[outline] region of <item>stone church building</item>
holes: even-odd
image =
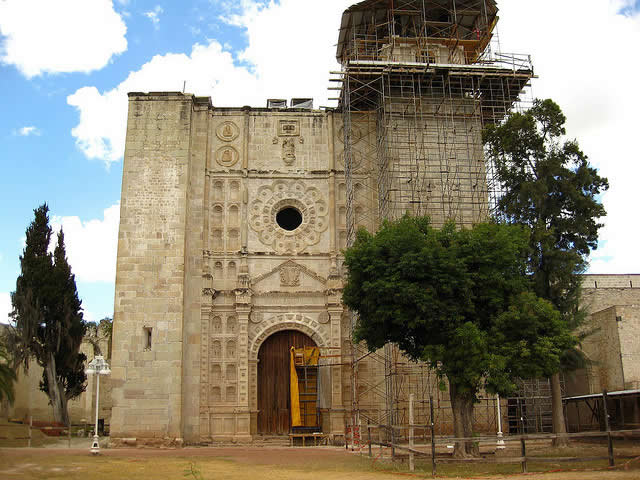
[[[321,355],[315,399],[317,431],[343,436],[356,402],[370,419],[389,406],[384,398],[354,381],[351,317],[340,301],[344,273],[341,253],[359,225],[374,230],[383,218],[395,218],[405,212],[428,213],[438,224],[449,217],[468,225],[486,218],[491,199],[491,177],[482,155],[481,131],[484,124],[502,119],[533,75],[532,66],[510,57],[508,66],[486,53],[498,13],[494,1],[460,0],[396,1],[369,0],[356,4],[343,13],[337,56],[342,68],[335,78],[339,107],[314,109],[309,99],[271,100],[266,108],[217,108],[209,98],[174,92],[130,93],[122,189],[113,334],[111,439],[136,438],[138,442],[171,441],[194,443],[220,440],[249,441],[260,435],[288,434],[290,428],[289,383],[289,347],[317,346]],[[359,367],[359,380],[375,386],[384,383],[386,364],[366,358]]]

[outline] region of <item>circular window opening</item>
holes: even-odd
[[[285,230],[292,231],[299,227],[302,222],[302,215],[300,211],[295,208],[291,207],[286,207],[278,212],[276,215],[276,221],[279,226]]]

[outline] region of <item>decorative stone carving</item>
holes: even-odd
[[[273,137],[272,142],[274,145],[279,144],[279,138],[277,137]]]
[[[253,323],[257,324],[263,321],[263,314],[258,312],[252,312],[250,316],[250,321]]]
[[[299,120],[280,120],[278,128],[278,136],[300,136],[300,125]]]
[[[298,330],[310,336],[319,347],[324,348],[329,347],[330,329],[328,325],[322,325],[308,316],[300,314],[288,313],[273,316],[264,321],[258,326],[251,328],[249,334],[249,358],[253,360],[257,359],[259,349],[262,343],[273,333],[284,330]]]
[[[299,264],[292,260],[287,260],[287,261],[279,265],[274,269],[259,276],[253,279],[251,283],[255,286],[272,275],[276,275],[280,274],[282,282],[282,271],[289,268],[295,268],[299,273],[299,285],[302,281],[302,274],[310,277],[321,284],[323,287],[327,284],[327,280],[315,272],[301,264]]]
[[[303,252],[308,246],[317,244],[320,240],[322,234],[328,227],[328,207],[320,191],[314,187],[307,187],[303,181],[295,181],[277,180],[273,184],[260,187],[257,192],[257,198],[251,202],[249,223],[251,228],[257,233],[262,243],[273,248],[279,254],[293,254]],[[288,207],[294,207],[302,214],[302,222],[299,227],[291,231],[283,230],[276,222],[276,214],[282,209]]]
[[[230,142],[236,139],[239,135],[239,130],[238,126],[234,123],[230,121],[227,121],[222,123],[217,127],[216,132],[216,136],[221,140],[226,142]]]
[[[239,153],[234,147],[230,146],[224,146],[219,148],[216,154],[216,160],[218,164],[224,167],[230,167],[236,164],[239,158]]]
[[[202,294],[205,296],[211,296],[213,300],[215,298],[217,294],[216,290],[212,288],[203,288],[202,290]]]
[[[319,313],[318,322],[322,324],[326,324],[330,321],[330,317],[327,311]]]
[[[286,287],[295,287],[300,285],[300,277],[301,269],[296,265],[287,265],[280,268],[280,285]]]
[[[293,139],[285,139],[282,144],[282,158],[285,164],[289,166],[293,165],[296,161],[295,150],[295,143]]]

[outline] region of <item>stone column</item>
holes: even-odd
[[[330,317],[330,343],[332,355],[341,352],[342,336],[341,320],[344,309],[341,300],[342,281],[337,266],[337,260],[336,256],[332,256],[331,261],[332,265],[330,271],[327,282],[327,310]],[[330,416],[330,431],[331,435],[342,434],[344,431],[344,407],[342,399],[342,357],[337,357],[333,360],[336,365],[331,367],[331,394],[332,402]]]
[[[251,309],[251,291],[248,284],[249,280],[248,272],[245,259],[243,259],[238,279],[239,285],[235,291],[236,297],[236,312],[238,320],[238,383],[238,404],[236,412],[236,431],[234,436],[234,440],[239,441],[250,441],[252,437],[250,433],[251,421],[249,387],[248,326]]]
[[[342,398],[342,357],[335,357],[333,363],[338,364],[331,367],[331,396],[332,402],[330,414],[330,432],[332,435],[344,433],[344,408]],[[343,311],[342,307],[337,305],[328,308],[328,312],[330,316],[331,346],[334,348],[331,351],[333,355],[341,351],[341,319]]]

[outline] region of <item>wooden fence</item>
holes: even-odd
[[[413,424],[412,407],[410,400],[409,424],[400,426],[380,425],[369,424],[365,425],[347,426],[345,433],[345,448],[362,451],[366,449],[369,457],[373,457],[373,447],[386,448],[390,449],[392,462],[399,457],[408,457],[410,471],[415,471],[415,457],[431,458],[433,476],[437,475],[437,465],[444,463],[468,462],[487,463],[520,463],[523,474],[528,471],[527,462],[547,463],[580,462],[607,460],[610,467],[615,467],[614,436],[625,435],[640,435],[640,429],[618,430],[612,432],[609,422],[609,414],[607,410],[607,394],[603,391],[603,401],[605,430],[563,434],[567,439],[607,438],[607,455],[587,457],[541,457],[527,455],[527,442],[556,439],[559,435],[551,434],[532,434],[510,435],[504,437],[492,436],[481,436],[466,438],[435,436],[433,405],[431,409],[431,424]],[[458,458],[447,455],[437,455],[437,445],[451,447],[454,443],[474,442],[480,445],[495,445],[497,449],[504,449],[505,444],[514,443],[519,444],[519,456],[500,455],[493,458]],[[421,438],[414,435],[415,430],[430,431],[430,441],[419,445],[415,442]],[[400,431],[408,431],[408,444],[397,441]],[[372,432],[377,432],[378,440],[373,439]],[[524,431],[524,420],[522,419],[522,431]]]

